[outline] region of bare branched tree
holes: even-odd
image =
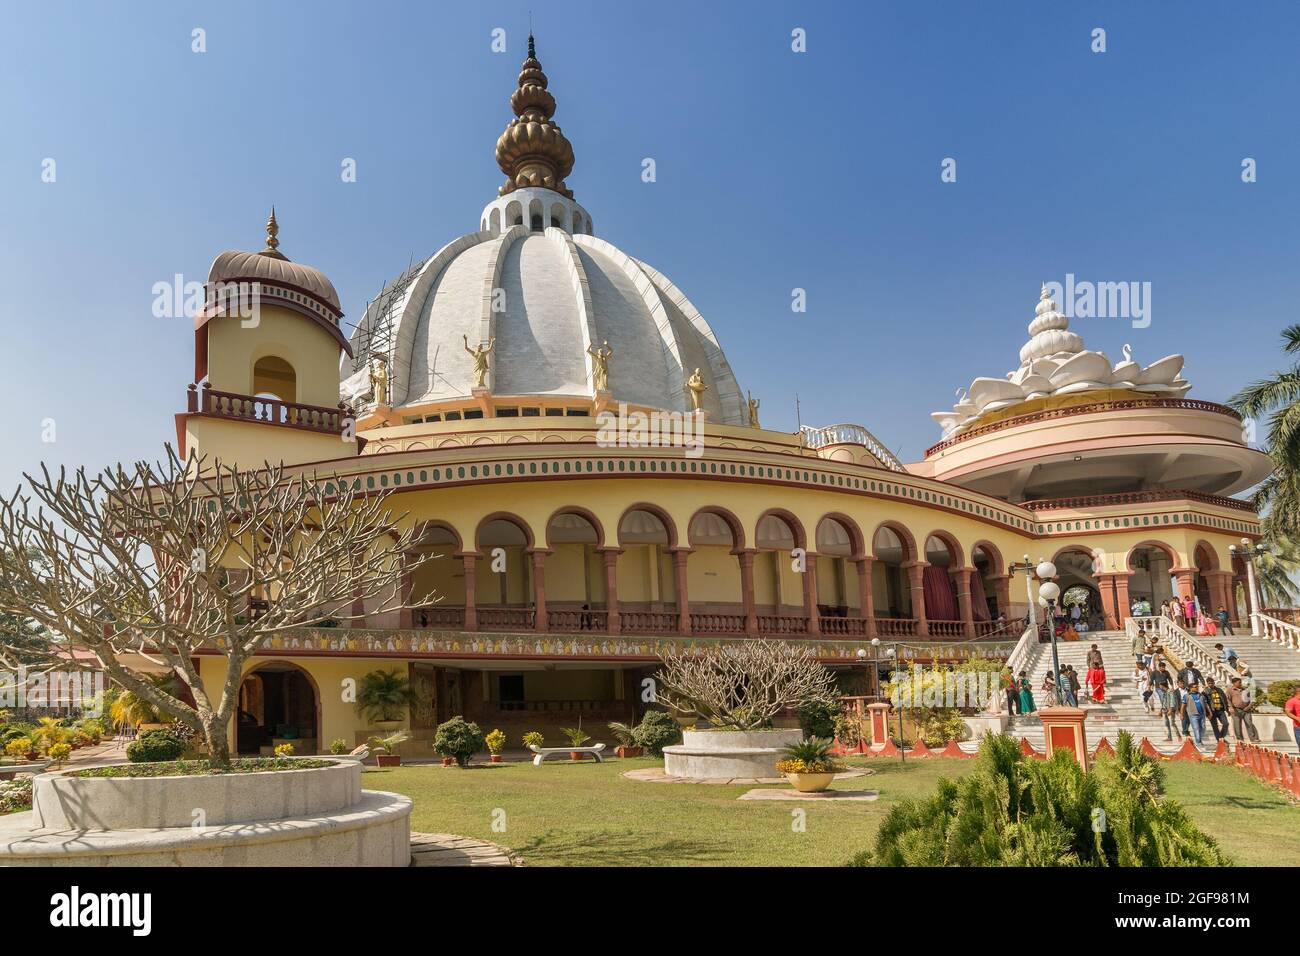
[[[812,649],[776,641],[752,640],[725,647],[718,654],[704,655],[687,650],[661,655],[662,668],[656,676],[658,699],[679,712],[696,714],[717,726],[746,730],[764,727],[783,710],[808,702],[820,702],[839,707],[834,675],[817,661]]]
[[[363,492],[358,480],[287,474],[283,464],[243,470],[193,458],[183,462],[168,445],[164,462],[120,466],[92,476],[84,470],[24,474],[26,485],[0,504],[0,611],[42,627],[51,637],[39,666],[45,669],[103,669],[122,686],[199,733],[215,761],[229,762],[228,727],[236,708],[245,662],[275,635],[329,618],[352,619],[354,605],[380,613],[429,601],[427,597],[407,604],[402,593],[402,574],[423,562],[412,527],[399,531],[385,493]],[[195,654],[224,653],[227,670],[221,687],[208,687],[199,677]],[[143,661],[177,675],[194,704],[152,682]],[[0,665],[32,669],[32,647],[25,647],[22,661],[9,647],[0,647]]]

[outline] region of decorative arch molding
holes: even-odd
[[[817,547],[817,533],[824,522],[831,521],[838,523],[848,533],[850,540],[851,553],[850,560],[857,560],[870,555],[860,527],[856,521],[842,512],[828,512],[819,518],[815,527],[813,537],[814,551]]]
[[[1125,553],[1123,567],[1128,571],[1133,571],[1132,560],[1136,552],[1144,548],[1151,548],[1163,551],[1169,557],[1171,570],[1181,566],[1178,553],[1172,546],[1164,542],[1153,539],[1148,539],[1135,544]]]
[[[924,539],[927,544],[931,537],[938,539],[947,547],[951,561],[949,569],[959,569],[967,566],[964,557],[964,552],[960,543],[954,535],[944,530],[933,530],[928,533]],[[928,562],[928,556],[923,553],[920,559]]]
[[[523,519],[514,513],[503,511],[498,511],[487,515],[481,519],[476,527],[474,537],[474,549],[476,553],[481,553],[481,541],[484,530],[491,523],[499,520],[514,524],[524,535],[526,548],[531,552],[535,547],[535,538],[530,525]]]
[[[259,671],[275,666],[278,670],[287,667],[300,673],[305,677],[312,689],[314,697],[314,735],[319,750],[325,745],[321,735],[323,727],[322,698],[320,687],[316,679],[309,670],[293,660],[286,658],[272,658],[258,661],[240,676],[240,686],[241,691],[244,682]],[[231,721],[231,732],[235,733],[236,721]]]
[[[463,552],[464,548],[463,537],[457,527],[449,521],[438,519],[428,519],[418,523],[419,533],[416,537],[417,542],[429,531],[436,529],[445,531],[454,536],[456,553]]]
[[[915,539],[910,530],[900,523],[892,520],[887,520],[879,523],[872,531],[870,553],[873,558],[879,558],[875,553],[875,542],[879,532],[883,529],[891,530],[900,540],[903,550],[902,563],[914,562],[922,559],[918,559],[918,552]]]
[[[679,547],[676,524],[669,513],[661,507],[645,502],[638,502],[627,507],[619,517],[616,532],[618,536],[618,545],[621,549],[624,545],[621,537],[624,523],[628,516],[635,511],[643,511],[653,515],[662,523],[666,531],[668,539],[667,549],[674,550]]]
[[[990,574],[1000,576],[1006,574],[1006,563],[999,549],[986,539],[980,539],[971,546],[971,566],[975,566],[974,561],[975,550],[982,550],[989,557],[991,564]]]
[[[1214,546],[1204,539],[1198,539],[1192,548],[1191,563],[1199,572],[1212,572],[1221,570],[1221,561],[1218,553]],[[1198,562],[1198,557],[1203,551],[1210,563],[1208,567],[1202,568]]]
[[[594,513],[583,507],[574,505],[560,507],[549,516],[546,523],[545,532],[546,545],[549,549],[553,547],[550,537],[552,523],[559,517],[566,515],[574,515],[582,518],[590,524],[596,533],[597,540],[595,546],[599,549],[605,548],[605,534],[602,523]]]
[[[687,524],[687,537],[689,545],[690,527],[698,516],[705,514],[715,515],[727,523],[732,533],[733,541],[733,552],[738,553],[746,549],[746,540],[743,525],[733,512],[721,506],[708,505],[697,509],[692,515]]]
[[[764,519],[770,517],[775,518],[783,522],[791,533],[797,548],[803,548],[805,552],[809,550],[806,533],[802,524],[792,512],[782,508],[770,508],[758,516],[755,523],[754,537],[755,547],[758,547],[758,528]]]

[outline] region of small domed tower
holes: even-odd
[[[266,225],[266,247],[259,252],[225,251],[216,258],[209,271],[204,307],[195,317],[195,379],[189,390],[187,411],[176,417],[181,455],[194,454],[247,468],[269,462],[289,464],[349,457],[358,453],[350,409],[338,401],[340,354],[352,351],[339,325],[342,318],[338,295],[329,279],[317,269],[290,261],[279,249],[278,224],[273,208]]]

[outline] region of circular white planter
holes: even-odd
[[[753,778],[777,778],[779,774],[775,767],[783,748],[803,740],[803,733],[798,728],[755,731],[684,731],[682,744],[664,747],[665,773],[670,776],[703,779]]]
[[[33,784],[33,811],[0,817],[0,865],[405,866],[409,864],[410,800],[402,795],[362,790],[359,762],[333,759],[326,767],[236,774],[145,777],[78,777],[73,770],[38,775]]]

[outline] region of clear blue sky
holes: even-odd
[[[283,251],[328,273],[353,320],[382,281],[476,225],[502,178],[492,159],[533,12],[538,49],[578,162],[568,181],[605,238],[666,273],[693,299],[722,340],[741,384],[762,398],[765,425],[793,429],[796,391],[807,423],[863,422],[910,461],[939,436],[929,417],[976,375],[1001,376],[1014,367],[1041,281],[1064,277],[1152,282],[1152,325],[1140,330],[1121,320],[1075,320],[1088,345],[1118,355],[1127,341],[1144,363],[1181,350],[1195,396],[1218,401],[1280,362],[1278,330],[1295,319],[1299,142],[1295,50],[1300,8],[1291,3],[618,3],[2,3],[0,91],[0,311],[5,347],[0,353],[0,487],[41,460],[99,465],[159,452],[193,375],[189,321],[152,317],[152,284],[178,273],[199,281],[222,249],[259,249],[268,206],[278,205]],[[940,183],[942,158],[958,160],[958,183]],[[492,28],[507,29],[508,53],[490,52]],[[1242,158],[1258,160],[1258,183],[1241,183]],[[342,158],[357,159],[358,183],[340,181]],[[1090,52],[1090,31],[1106,28],[1108,52]],[[790,52],[792,28],[806,29],[808,53]],[[807,289],[808,312],[791,313],[792,288]],[[641,182],[642,158],[657,160],[658,182]],[[193,28],[206,29],[207,53],[190,52]],[[57,160],[57,183],[41,183],[41,161]],[[41,443],[43,418],[56,420],[57,443]]]

